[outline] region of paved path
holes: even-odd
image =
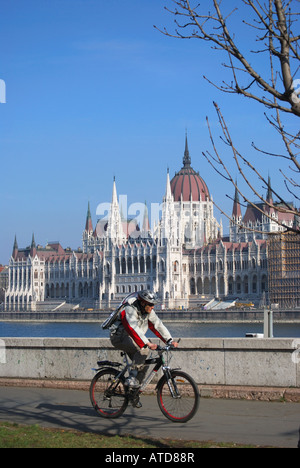
[[[298,441],[298,430],[300,423],[300,403],[286,403],[251,401],[207,399],[202,397],[197,415],[189,422],[185,424],[176,424],[168,421],[161,413],[157,405],[155,396],[142,396],[143,408],[139,409],[128,408],[123,416],[116,420],[108,420],[98,417],[90,404],[88,391],[40,388],[0,387],[0,420],[24,424],[38,424],[44,427],[57,427],[82,431],[97,432],[113,435],[133,434],[138,437],[167,438],[205,441],[210,440],[217,442],[230,442],[263,446],[286,447],[296,448]]]

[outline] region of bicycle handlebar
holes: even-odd
[[[156,350],[159,351],[164,352],[162,351],[167,351],[171,349],[177,349],[171,344],[167,345],[163,347],[159,345],[158,344]],[[181,339],[180,337],[177,342],[178,344],[181,340]]]

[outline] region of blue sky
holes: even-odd
[[[47,241],[59,240],[64,247],[77,248],[80,244],[89,201],[95,225],[97,204],[111,201],[113,178],[116,178],[118,195],[127,194],[129,203],[160,203],[164,194],[168,166],[171,178],[181,167],[184,149],[185,133],[187,128],[192,165],[205,180],[216,202],[230,212],[233,203],[225,197],[225,193],[232,194],[232,188],[217,176],[202,156],[202,150],[211,149],[205,116],[210,118],[212,127],[218,136],[216,117],[212,102],[217,101],[224,113],[237,146],[250,155],[253,139],[259,145],[275,150],[277,146],[274,134],[266,128],[263,112],[259,105],[248,103],[243,99],[222,94],[202,78],[203,74],[216,81],[226,73],[220,64],[221,57],[200,41],[182,41],[165,37],[152,27],[172,26],[173,18],[162,8],[170,0],[2,0],[0,23],[0,78],[6,82],[6,104],[0,104],[0,146],[1,170],[0,193],[1,222],[0,237],[0,263],[6,264],[11,254],[15,233],[20,247],[29,246],[33,231],[37,243],[45,245]],[[278,176],[278,166],[259,155],[261,167],[270,175],[275,186]],[[228,221],[224,220],[224,231],[228,230]],[[215,215],[219,220],[221,215],[215,210]],[[227,150],[220,145],[221,153]]]

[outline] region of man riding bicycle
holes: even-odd
[[[177,347],[178,343],[173,341],[171,334],[153,310],[155,305],[159,302],[156,294],[150,291],[144,290],[129,297],[120,309],[117,319],[111,328],[111,333],[110,337],[112,345],[118,349],[126,352],[132,361],[131,373],[125,383],[131,388],[138,388],[143,380],[148,368],[144,364],[148,354],[148,349],[154,350],[158,347],[145,336],[149,329],[164,342]]]

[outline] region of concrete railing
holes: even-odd
[[[218,338],[199,338],[191,339],[185,338],[180,343],[180,348],[173,352],[171,367],[179,367],[193,376],[198,384],[211,385],[224,385],[282,387],[300,387],[300,339],[284,339],[228,338],[224,339]],[[94,374],[92,368],[97,367],[97,360],[103,360],[108,359],[121,361],[120,352],[112,348],[109,339],[86,338],[1,338],[0,343],[0,377],[11,378],[72,380],[90,380]]]

